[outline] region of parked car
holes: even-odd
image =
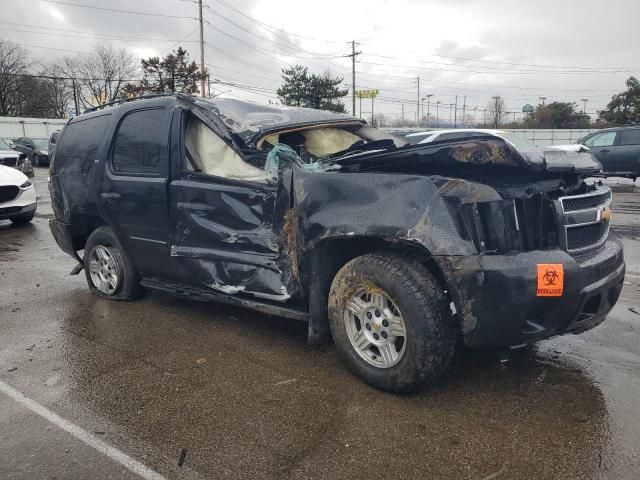
[[[640,125],[599,130],[589,134],[577,141],[572,145],[564,145],[555,147],[562,149],[569,150],[576,147],[585,147],[602,163],[604,176],[618,176],[631,178],[634,182],[640,174]]]
[[[508,142],[513,146],[524,150],[538,149],[532,142],[506,131],[495,129],[443,129],[412,133],[405,136],[405,139],[412,144],[422,144],[440,141],[460,140],[490,136],[502,138]]]
[[[18,163],[20,153],[12,149],[8,143],[4,140],[0,138],[0,165],[15,167]]]
[[[40,138],[22,137],[15,140],[14,149],[25,154],[31,162],[33,166],[38,167],[49,163],[48,146],[48,138]]]
[[[59,136],[60,131],[54,131],[56,132],[52,132],[49,138],[48,147],[48,155],[50,159],[54,157],[53,156],[55,152],[55,148],[58,136]]]
[[[31,163],[24,153],[18,152],[10,148],[10,147],[4,140],[0,139],[0,165],[3,165],[13,167],[20,171],[28,177],[34,177],[34,172]]]
[[[340,354],[355,374],[373,386],[394,392],[406,392],[441,375],[450,363],[457,337],[469,347],[518,347],[560,334],[584,332],[602,322],[617,300],[623,284],[625,266],[621,242],[609,228],[612,190],[583,180],[601,167],[589,153],[545,152],[490,136],[413,145],[384,133],[351,116],[316,110],[259,105],[230,99],[203,100],[176,94],[123,102],[74,117],[61,132],[51,170],[50,187],[54,216],[49,225],[59,246],[78,261],[74,275],[84,269],[89,288],[97,296],[118,300],[136,299],[149,288],[199,300],[214,300],[308,322],[308,340],[313,344],[333,339]]]
[[[37,205],[35,188],[31,181],[22,173],[14,168],[2,165],[0,165],[0,220],[4,220],[8,219],[17,224],[29,223],[34,217]]]

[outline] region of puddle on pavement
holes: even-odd
[[[109,302],[79,293],[68,298],[62,329],[68,402],[79,404],[134,439],[142,439],[161,451],[168,446],[188,449],[190,466],[206,476],[226,467],[240,476],[262,473],[262,478],[277,478],[294,470],[303,477],[306,470],[321,466],[327,477],[360,478],[362,462],[371,461],[383,476],[401,470],[406,479],[429,472],[435,477],[481,478],[502,470],[503,478],[588,478],[607,470],[609,463],[610,418],[603,393],[588,373],[558,352],[533,349],[512,353],[505,364],[497,351],[458,350],[450,371],[437,383],[410,396],[396,396],[371,389],[346,371],[332,346],[318,350],[305,346],[304,330],[299,324],[214,304],[199,304],[156,295],[136,303]],[[237,464],[239,451],[242,458],[255,458],[255,462]],[[296,382],[282,382],[282,378],[297,378]]]

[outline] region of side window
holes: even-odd
[[[63,167],[70,172],[86,173],[90,170],[98,156],[98,152],[111,119],[110,113],[104,115],[88,118],[84,120],[77,120],[65,126],[55,151],[55,155],[53,160],[56,170]]]
[[[600,147],[613,146],[615,141],[616,133],[615,131],[610,131],[608,132],[604,132],[597,134],[585,141],[585,145],[588,147]]]
[[[168,151],[169,126],[166,109],[162,108],[135,111],[126,115],[119,125],[115,138],[112,153],[112,167],[114,172],[123,174],[146,175],[158,176],[163,175],[166,170],[166,162]]]
[[[195,116],[191,115],[188,122],[185,134],[186,160],[185,170],[204,173],[209,175],[239,180],[259,182],[266,182],[265,171],[247,163],[222,139],[215,134],[205,123]]]
[[[633,129],[631,130],[626,130],[621,132],[621,136],[620,145],[640,145],[640,129]]]

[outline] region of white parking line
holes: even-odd
[[[640,275],[638,275],[626,273],[625,276],[625,277],[640,278]]]
[[[47,420],[91,447],[145,479],[150,480],[167,480],[163,476],[150,468],[135,460],[119,450],[98,439],[86,431],[56,414],[45,407],[30,399],[9,385],[0,380],[0,391],[28,409]]]

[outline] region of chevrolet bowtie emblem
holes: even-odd
[[[611,209],[608,207],[603,207],[600,211],[600,218],[602,222],[609,222],[611,218]]]

